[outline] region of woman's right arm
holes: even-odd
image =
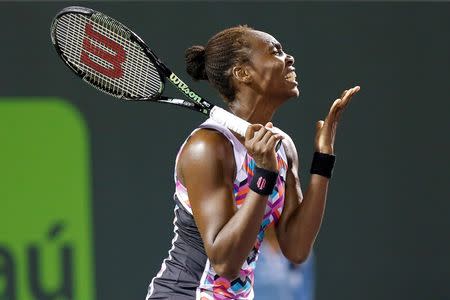
[[[264,196],[249,190],[243,205],[238,210],[235,204],[233,192],[233,183],[235,175],[235,166],[233,150],[229,141],[221,134],[216,131],[203,129],[196,132],[188,141],[181,152],[178,164],[179,176],[188,191],[189,199],[195,220],[203,241],[206,253],[215,270],[219,275],[231,280],[239,275],[240,268],[254,246],[263,217],[268,196]],[[281,137],[270,132],[260,125],[251,125],[247,131],[245,146],[254,158],[258,167],[276,171],[276,154],[274,150],[275,144]]]

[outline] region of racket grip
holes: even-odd
[[[222,107],[215,106],[211,109],[210,113],[210,117],[214,120],[222,125],[244,137],[247,129],[250,124],[250,123],[221,108]]]
[[[210,117],[214,120],[222,125],[244,137],[247,129],[250,123],[221,108],[222,107],[214,106],[210,112]],[[277,152],[282,143],[280,139],[275,148]]]

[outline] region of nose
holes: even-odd
[[[295,60],[293,56],[288,54],[286,56],[286,63],[288,66],[292,66],[294,64]]]

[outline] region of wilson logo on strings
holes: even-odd
[[[87,23],[85,27],[85,37],[83,40],[83,50],[81,53],[80,61],[94,70],[110,78],[116,79],[122,77],[124,73],[122,65],[126,58],[126,52],[122,45],[102,34],[94,30],[91,23]],[[113,68],[109,68],[104,66],[98,62],[93,60],[90,55],[93,55],[109,63]],[[106,47],[115,53],[114,55],[91,42],[93,41]]]

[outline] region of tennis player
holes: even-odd
[[[177,156],[174,175],[176,186],[174,198],[175,202],[174,235],[168,257],[163,262],[160,271],[151,281],[146,299],[253,299],[254,271],[264,233],[268,225],[273,223],[282,253],[292,262],[298,264],[307,258],[319,230],[324,211],[328,186],[334,163],[334,142],[339,116],[359,87],[346,90],[333,104],[326,118],[316,123],[315,151],[311,169],[311,181],[303,197],[298,174],[299,161],[296,148],[290,137],[270,122],[277,109],[290,98],[299,96],[293,57],[283,51],[281,44],[272,35],[244,26],[228,28],[214,35],[205,46],[194,46],[186,50],[187,72],[196,80],[207,80],[223,97],[232,113],[252,124],[247,130],[245,138],[236,135],[223,126],[209,119],[195,130],[181,147]],[[275,147],[281,139],[282,147]]]

